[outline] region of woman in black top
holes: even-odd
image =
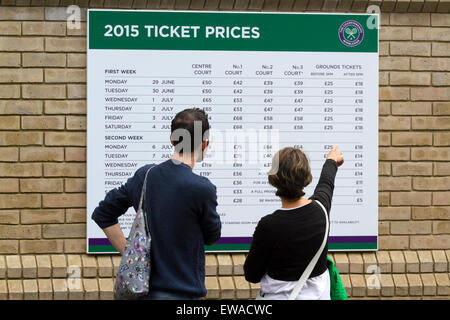
[[[329,153],[323,166],[320,178],[313,195],[308,199],[304,198],[303,190],[312,180],[311,171],[308,160],[302,150],[291,148],[285,148],[279,151],[274,157],[269,175],[269,183],[277,189],[276,194],[281,198],[282,208],[262,218],[259,222],[255,230],[251,247],[244,265],[245,277],[247,281],[254,283],[261,282],[261,296],[271,299],[287,299],[292,290],[307,266],[320,247],[325,233],[326,221],[322,207],[315,200],[319,201],[325,208],[329,216],[333,193],[335,176],[338,168],[343,162],[342,154],[335,144]],[[327,267],[327,256],[328,246],[326,245],[315,267],[297,299],[329,299],[329,277]]]

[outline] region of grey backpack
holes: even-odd
[[[147,203],[145,197],[148,172],[153,168],[153,166],[147,170],[144,181],[138,209],[126,243],[124,253],[121,260],[116,277],[114,288],[114,298],[118,300],[125,300],[136,299],[149,293],[149,283],[151,267],[150,260],[151,237],[148,229],[145,209]]]

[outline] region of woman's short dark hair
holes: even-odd
[[[210,126],[208,120],[208,116],[204,110],[199,108],[192,108],[190,109],[186,109],[176,114],[171,123],[171,133],[173,134],[176,130],[183,129],[187,131],[190,137],[191,142],[189,148],[190,146],[190,152],[194,152],[204,140],[204,139],[208,139]],[[189,147],[182,144],[183,138],[182,134],[181,136],[174,137],[173,144],[174,142],[175,151],[178,153],[183,153],[183,147],[185,148]],[[201,131],[196,132],[194,122],[201,122]],[[199,135],[202,134],[196,139],[195,135]]]
[[[272,163],[272,170],[278,165],[278,170],[271,171],[268,177],[268,180],[271,185],[277,189],[276,194],[278,196],[290,200],[296,200],[305,195],[303,191],[304,188],[311,183],[312,177],[309,162],[305,154],[299,149],[288,147],[277,152],[274,157]]]

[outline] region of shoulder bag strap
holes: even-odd
[[[288,299],[289,300],[295,300],[298,295],[309,277],[315,266],[324,248],[327,241],[329,227],[328,216],[327,212],[325,208],[319,201],[315,200],[320,206],[322,208],[325,215],[326,221],[326,225],[325,234],[321,245],[317,252],[306,268],[293,290]]]
[[[142,210],[143,214],[146,231],[148,236],[150,236],[150,234],[147,223],[148,222],[147,219],[146,209],[144,206],[144,202],[146,205],[146,199],[145,193],[146,195],[147,177],[149,172],[154,166],[153,164],[147,171],[144,180],[141,194],[138,211],[141,210]]]

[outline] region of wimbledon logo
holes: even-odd
[[[341,24],[339,28],[339,37],[341,42],[345,45],[351,47],[357,46],[358,44],[362,42],[364,34],[364,32],[363,28],[359,22],[353,20],[349,20]]]

